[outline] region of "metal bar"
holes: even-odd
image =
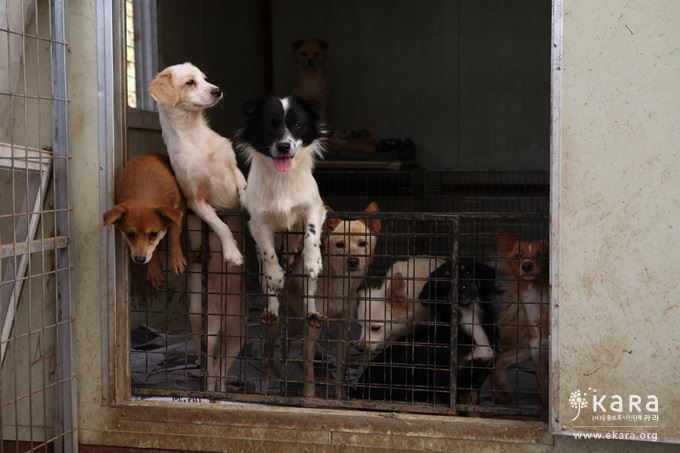
[[[72,320],[70,285],[70,251],[67,247],[56,250],[56,263],[57,267],[56,280],[56,366],[57,384],[56,424],[57,434],[63,436],[55,444],[66,452],[77,452],[78,447],[76,425],[76,395],[74,385],[74,351],[72,337]],[[55,213],[55,236],[69,236],[69,214],[68,171],[68,114],[66,101],[54,100],[52,105],[53,125],[53,153],[55,157],[64,157],[64,159],[56,159],[54,163],[54,181],[55,209],[60,210]],[[52,83],[52,95],[56,98],[67,99],[66,47],[65,24],[65,0],[52,0],[51,7],[52,33],[53,43],[51,47],[52,69],[51,75]]]
[[[6,244],[0,245],[0,259],[45,251],[50,251],[67,247],[69,243],[68,237],[62,236],[58,237],[55,237],[33,240],[25,242],[19,242],[12,244]]]
[[[504,416],[526,416],[533,417],[541,415],[542,411],[537,408],[532,408],[492,406],[461,404],[457,404],[454,411],[444,406],[434,406],[420,403],[400,402],[390,403],[360,400],[351,400],[346,399],[338,400],[315,397],[291,397],[272,395],[236,394],[231,392],[228,396],[229,401],[253,403],[266,403],[284,406],[292,406],[320,408],[356,409],[427,414],[452,415],[462,411],[474,411],[485,414]],[[195,399],[199,402],[208,403],[217,399],[223,399],[225,395],[219,392],[191,391],[182,391],[166,389],[146,388],[135,388],[135,396],[142,397],[155,397],[166,398],[170,401],[185,398]]]
[[[99,180],[100,186],[99,209],[99,219],[111,207],[114,199],[114,113],[114,103],[112,98],[114,90],[113,49],[113,27],[112,23],[113,7],[108,0],[98,0],[97,5],[97,34],[98,106]],[[101,323],[101,372],[103,400],[110,403],[110,364],[114,361],[110,347],[112,335],[111,325],[113,316],[109,317],[111,302],[116,300],[116,286],[115,282],[116,268],[114,259],[116,248],[115,228],[102,228],[100,241],[101,253],[100,266],[101,280],[100,284],[101,292],[100,303],[102,316]]]
[[[548,215],[544,213],[511,213],[489,212],[462,212],[450,213],[428,212],[374,212],[352,211],[334,211],[327,214],[327,218],[336,218],[344,220],[361,218],[362,219],[399,220],[437,221],[444,222],[456,217],[463,219],[494,220],[534,220],[547,219]],[[235,215],[240,211],[220,210],[217,214],[222,215],[228,214]]]
[[[408,220],[429,221],[446,221],[455,217],[485,219],[520,219],[547,218],[547,214],[537,213],[489,213],[485,212],[475,213],[450,213],[428,212],[389,212],[385,211],[377,212],[351,211],[334,211],[328,213],[327,218],[352,219],[360,218],[365,219],[398,220],[404,221]],[[216,211],[219,216],[232,216],[239,215],[248,216],[245,211],[220,209]]]
[[[24,31],[15,31],[4,27],[0,27],[0,32],[3,32],[12,35],[29,38],[34,39],[37,41],[41,41],[51,43],[54,41],[50,38],[47,38],[40,36],[36,33],[36,34],[25,33]],[[53,99],[51,98],[45,98],[48,99]]]
[[[210,314],[209,311],[209,296],[208,291],[209,287],[210,257],[210,243],[209,238],[210,230],[205,222],[201,222],[201,244],[200,248],[201,264],[201,308],[202,312],[201,321],[201,351],[197,351],[201,358],[201,366],[204,371],[203,389],[207,389],[207,384],[211,376],[208,375],[208,364],[211,359],[208,355],[208,345],[209,339],[208,322]]]
[[[451,335],[450,352],[450,406],[454,412],[456,411],[457,397],[458,345],[458,285],[459,281],[458,248],[458,243],[460,227],[460,218],[454,218],[450,226],[453,239],[451,254],[452,271],[451,274],[451,308],[450,331]]]
[[[6,143],[0,142],[0,168],[6,169],[38,171],[46,171],[50,167],[52,154],[50,151],[26,146],[14,145],[10,143]]]
[[[551,55],[551,121],[550,156],[551,161],[550,174],[551,189],[550,194],[550,222],[549,247],[550,251],[549,264],[550,313],[549,396],[549,420],[550,432],[554,434],[565,434],[561,426],[559,411],[560,406],[559,391],[559,308],[560,294],[559,271],[560,229],[560,195],[561,149],[562,125],[561,121],[562,103],[562,63],[563,41],[563,0],[553,0],[552,8]]]

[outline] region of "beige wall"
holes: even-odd
[[[599,386],[625,392],[652,390],[661,399],[662,435],[671,436],[677,426],[679,360],[677,280],[680,270],[677,234],[679,162],[676,151],[680,136],[679,30],[675,25],[680,14],[680,4],[673,0],[565,0],[564,104],[559,193],[561,199],[559,233],[559,381],[560,411],[569,414],[566,399],[573,386]],[[101,337],[100,272],[98,178],[96,87],[96,43],[94,2],[71,0],[69,33],[72,46],[71,87],[71,123],[83,125],[72,130],[73,242],[73,283],[77,322],[76,340],[79,376],[80,440],[86,443],[113,444],[186,449],[227,449],[231,451],[347,451],[346,445],[367,446],[363,451],[377,452],[376,446],[434,451],[479,450],[638,452],[677,451],[677,447],[627,442],[574,441],[567,437],[537,437],[541,443],[507,443],[513,433],[495,423],[478,442],[469,433],[483,424],[472,420],[462,425],[453,418],[345,413],[311,409],[300,411],[312,415],[304,425],[284,410],[240,405],[215,406],[207,416],[197,414],[195,405],[164,405],[170,409],[149,411],[145,407],[116,409],[102,404]],[[264,414],[278,414],[274,420]]]
[[[571,390],[595,388],[604,393],[658,395],[660,402],[659,435],[680,439],[680,299],[678,288],[680,269],[680,183],[680,27],[680,3],[676,0],[609,0],[605,1],[565,0],[564,27],[562,138],[559,193],[560,207],[558,262],[559,266],[559,380],[557,389],[562,413],[572,414],[567,401]],[[571,417],[561,419],[557,426],[572,426]]]

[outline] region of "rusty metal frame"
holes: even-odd
[[[100,216],[109,209],[113,199],[115,174],[125,160],[126,150],[125,134],[126,122],[125,116],[126,104],[124,97],[126,79],[123,74],[125,51],[123,36],[124,19],[124,2],[120,0],[98,0],[96,5],[97,11],[97,38],[99,102],[98,106],[99,146]],[[103,228],[100,238],[101,257],[100,261],[101,283],[101,363],[102,399],[107,404],[113,405],[129,396],[129,387],[122,375],[126,362],[119,352],[128,346],[129,337],[120,331],[120,326],[127,324],[127,311],[119,309],[127,306],[127,292],[128,271],[125,265],[126,252],[125,247],[112,229]]]
[[[559,238],[560,202],[559,197],[561,154],[561,120],[562,98],[562,56],[563,34],[563,0],[552,0],[551,57],[551,123],[550,156],[551,161],[550,176],[550,256],[549,261],[550,305],[549,394],[549,424],[551,433],[556,434],[561,433],[559,407],[559,288]]]
[[[472,411],[482,414],[513,417],[521,416],[534,417],[543,413],[539,408],[488,406],[479,404],[469,405],[452,398],[449,406],[418,402],[385,401],[368,399],[343,399],[278,395],[270,393],[223,392],[169,388],[146,387],[143,383],[131,387],[132,398],[149,399],[160,401],[188,401],[208,403],[212,401],[224,401],[275,404],[280,406],[370,410],[423,414],[456,415],[462,412]],[[342,219],[380,219],[384,225],[391,222],[416,222],[420,221],[441,223],[449,228],[448,232],[441,234],[451,240],[451,253],[440,256],[453,262],[453,268],[457,268],[457,264],[461,231],[461,222],[496,221],[547,222],[547,215],[542,213],[501,213],[495,212],[485,213],[409,212],[373,212],[333,211],[327,217]],[[457,334],[453,332],[451,338],[450,387],[450,395],[456,395],[457,358]],[[232,210],[219,210],[217,215],[240,217],[243,225],[247,224],[247,212]],[[202,253],[202,287],[207,288],[208,264],[208,253]],[[202,250],[209,250],[208,236],[209,230],[206,224],[202,222]],[[452,275],[452,304],[457,304],[457,289],[458,279]],[[209,294],[204,291],[202,295],[203,314],[208,312],[207,298]],[[457,325],[457,311],[452,310],[450,325]],[[202,317],[202,331],[207,332],[206,317]],[[202,335],[203,351],[206,350],[206,337]],[[202,354],[202,367],[206,369],[205,354]],[[412,233],[414,237],[422,237],[424,233]],[[404,235],[396,232],[395,236]]]

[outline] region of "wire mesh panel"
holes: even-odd
[[[0,356],[1,366],[0,404],[2,425],[0,451],[77,451],[72,340],[72,318],[70,290],[69,224],[67,87],[66,58],[68,45],[65,38],[65,2],[61,0],[43,1],[0,1],[0,319],[2,323]]]
[[[398,171],[354,170],[337,170],[317,169],[315,176],[319,185],[320,192],[324,197],[325,202],[338,210],[348,210],[357,209],[368,199],[377,200],[383,210],[404,212],[417,211],[425,211],[419,206],[422,195],[422,172],[412,170]]]
[[[484,171],[446,170],[427,170],[423,169],[392,171],[360,170],[335,170],[319,169],[315,174],[322,194],[327,203],[339,209],[348,210],[356,209],[367,199],[377,200],[386,211],[412,212],[467,212],[548,213],[549,177],[548,172],[538,171]]]
[[[152,308],[148,300],[133,307],[132,367],[134,392],[144,397],[201,397],[307,406],[324,406],[413,412],[497,416],[537,416],[545,414],[542,365],[547,364],[547,291],[544,240],[547,233],[546,215],[494,214],[387,213],[368,208],[357,212],[328,212],[322,242],[324,269],[313,291],[304,273],[300,247],[302,234],[294,231],[278,234],[279,260],[287,271],[285,289],[276,294],[263,294],[256,257],[247,233],[245,216],[237,212],[221,214],[247,252],[243,269],[225,267],[221,260],[218,241],[211,244],[211,233],[198,223],[188,222],[187,255],[193,266],[188,275],[178,278],[171,277]],[[280,304],[276,320],[262,314],[271,296]],[[529,260],[535,268],[527,271]]]

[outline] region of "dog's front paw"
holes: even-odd
[[[260,317],[260,323],[263,325],[273,327],[277,326],[279,321],[278,314],[273,312],[269,308],[265,308],[262,313]]]
[[[316,312],[312,312],[307,315],[307,323],[308,323],[310,327],[319,328],[320,328],[326,323],[327,319],[323,314]]]
[[[159,289],[164,281],[164,275],[163,270],[160,264],[155,264],[152,260],[147,266],[147,279],[155,289]]]
[[[223,257],[224,261],[234,266],[240,266],[243,262],[243,257],[238,248],[235,241],[231,240],[227,245],[223,245]]]
[[[187,262],[183,254],[179,253],[178,255],[174,255],[170,257],[170,263],[169,261],[170,268],[177,276],[185,271]]]
[[[285,273],[279,264],[275,262],[271,262],[266,265],[264,270],[264,274],[266,279],[266,286],[269,291],[277,292],[283,288],[284,284]]]
[[[322,264],[321,255],[317,248],[315,251],[310,253],[304,253],[304,274],[315,280],[320,274],[322,270]]]

